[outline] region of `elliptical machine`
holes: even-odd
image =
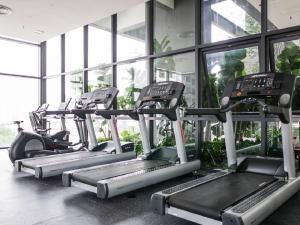
[[[69,140],[69,131],[66,130],[65,119],[65,115],[69,113],[68,107],[70,103],[71,99],[68,100],[68,101],[61,103],[57,111],[47,111],[49,105],[44,104],[35,111],[30,113],[30,119],[32,127],[35,132],[31,132],[23,131],[23,129],[18,129],[19,132],[9,148],[9,154],[10,160],[14,163],[15,159],[16,160],[38,156],[50,155],[71,152],[75,150],[69,147],[73,145]],[[46,115],[54,115],[61,120],[61,131],[58,132],[51,135],[47,133],[51,128],[45,128],[45,119]]]

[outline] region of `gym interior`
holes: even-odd
[[[117,0],[104,1],[90,0],[36,1],[4,0],[0,2],[0,160],[0,225],[223,225],[300,225],[300,78],[300,2],[296,0]]]

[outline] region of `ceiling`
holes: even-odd
[[[84,25],[94,22],[98,20],[134,6],[147,0],[0,0],[0,4],[10,7],[13,11],[11,15],[0,16],[0,36],[7,36],[32,42],[38,43]]]

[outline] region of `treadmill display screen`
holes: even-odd
[[[184,84],[177,82],[169,81],[167,82],[160,82],[149,85],[143,88],[137,102],[136,107],[139,107],[144,104],[148,102],[163,102],[168,103],[170,107],[174,107],[177,106],[179,100],[183,92],[185,87]]]
[[[291,94],[293,87],[293,80],[290,75],[279,74],[273,73],[263,73],[261,74],[255,74],[249,75],[242,77],[237,78],[232,84],[232,88],[228,94],[231,99],[240,98],[248,98],[250,97],[259,98],[278,97],[284,93]]]

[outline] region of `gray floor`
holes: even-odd
[[[112,225],[110,224],[122,225],[193,225],[193,223],[170,216],[161,217],[152,213],[149,204],[150,197],[153,192],[163,189],[191,178],[182,178],[144,189],[136,192],[135,197],[124,195],[105,201],[96,198],[94,194],[80,190],[76,188],[68,188],[62,187],[60,178],[57,177],[41,181],[35,179],[31,176],[21,173],[15,173],[11,164],[8,158],[6,150],[0,150],[0,188],[1,192],[0,203],[0,225],[97,225]],[[300,194],[298,194],[288,202],[270,217],[263,225],[300,225]]]

